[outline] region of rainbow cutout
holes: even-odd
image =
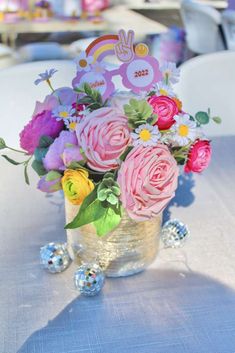
[[[117,35],[105,35],[100,37],[95,40],[87,47],[86,51],[86,55],[88,56],[92,56],[94,60],[94,62],[103,60],[103,58],[109,55],[115,55],[115,51],[114,49],[119,40],[119,36]]]

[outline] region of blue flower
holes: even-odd
[[[49,79],[59,70],[53,69],[49,69],[51,70],[47,70],[43,73],[40,73],[39,76],[41,78],[39,78],[33,82],[35,83],[33,84],[37,85],[42,82],[45,81],[51,80]]]

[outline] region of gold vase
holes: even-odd
[[[92,224],[86,225],[76,229],[67,230],[67,238],[68,248],[71,258],[78,264],[98,261],[104,270],[106,275],[110,277],[128,276],[139,272],[143,270],[153,262],[157,254],[159,249],[160,233],[161,229],[162,215],[148,221],[136,222],[129,217],[125,212],[118,227],[107,235],[103,237],[98,237]],[[65,199],[65,203],[66,223],[71,222],[78,213],[79,207],[73,205]]]

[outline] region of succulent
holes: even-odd
[[[99,184],[97,192],[98,199],[101,201],[106,201],[110,204],[113,205],[117,205],[119,202],[119,198],[121,191],[120,193],[120,188],[118,184],[114,179],[114,174],[112,173],[106,173],[101,183]]]
[[[128,118],[128,123],[130,127],[135,129],[138,126],[147,122],[153,124],[156,120],[157,117],[152,114],[153,113],[153,109],[151,106],[145,99],[141,100],[137,100],[133,98],[129,100],[129,104],[124,104],[124,109],[125,113]]]

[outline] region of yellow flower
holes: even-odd
[[[86,170],[82,169],[72,170],[74,169],[67,169],[64,173],[64,175],[61,180],[63,189],[65,194],[65,195],[70,202],[75,205],[81,205],[83,201],[91,192],[94,188],[94,184],[93,183],[88,177],[88,173]]]

